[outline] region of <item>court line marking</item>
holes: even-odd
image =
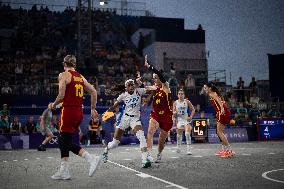
[[[129,161],[133,159],[131,159],[124,159],[122,160]]]
[[[251,154],[242,153],[244,154],[241,155],[246,156],[251,156]]]
[[[284,169],[277,169],[275,170],[268,171],[263,173],[262,176],[264,178],[275,182],[284,183],[284,181],[273,179],[268,177],[267,174],[272,173],[270,172],[283,171]]]
[[[169,158],[175,159],[180,157],[173,156],[175,157],[171,157]]]
[[[270,155],[274,155],[276,153],[270,152],[272,153],[267,153]]]
[[[151,175],[147,174],[144,173],[131,168],[125,166],[115,162],[113,162],[109,160],[108,161],[108,162],[118,166],[126,169],[139,174],[140,175],[141,175],[146,178],[147,177],[151,177],[151,178],[167,184],[171,186],[174,186],[181,189],[189,189],[185,187],[184,187],[168,181],[162,179]]]

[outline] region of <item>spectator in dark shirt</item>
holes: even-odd
[[[37,123],[34,121],[34,117],[32,116],[30,116],[28,121],[27,122],[25,126],[27,127],[25,129],[27,130],[24,132],[32,133],[36,132],[36,127]]]

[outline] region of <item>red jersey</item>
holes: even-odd
[[[83,102],[84,90],[84,83],[83,78],[78,72],[69,70],[68,72],[71,73],[72,77],[71,78],[71,82],[68,84],[66,86],[65,96],[63,100],[63,107],[70,106],[78,106],[82,107]]]
[[[162,88],[157,88],[153,96],[153,100],[152,104],[153,106],[153,110],[152,112],[158,113],[160,115],[165,115],[163,114],[168,113],[172,114],[172,103],[171,94],[167,94]]]
[[[83,117],[83,107],[82,109],[84,90],[84,83],[83,78],[78,72],[69,70],[68,72],[72,75],[70,83],[66,85],[65,96],[63,100],[63,106],[61,110],[59,126],[59,131],[62,132],[72,133],[78,129],[82,121]]]
[[[230,118],[231,114],[229,109],[224,101],[222,101],[222,103],[224,110],[224,114],[221,114],[221,108],[217,101],[214,99],[210,97],[210,101],[216,113],[216,117],[217,121],[223,124],[228,124],[230,122]],[[222,99],[221,97],[218,98]]]
[[[172,104],[171,94],[167,94],[163,89],[164,88],[157,88],[153,96],[152,109],[151,114],[151,118],[155,119],[159,124],[159,127],[165,131],[169,131],[172,127],[173,124],[172,119],[172,108],[173,102]]]

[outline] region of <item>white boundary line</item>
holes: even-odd
[[[284,181],[273,179],[268,177],[267,174],[272,173],[270,172],[283,171],[284,169],[277,169],[275,170],[268,171],[263,173],[262,176],[264,178],[275,182],[284,183]]]
[[[108,162],[118,166],[134,172],[139,174],[146,178],[146,177],[150,177],[154,179],[162,182],[167,184],[171,186],[174,186],[181,189],[188,189],[188,188],[181,186],[165,180],[159,178],[148,174],[143,173],[134,169],[130,168],[112,161],[108,160]]]

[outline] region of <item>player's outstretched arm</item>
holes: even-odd
[[[166,80],[161,72],[156,69],[153,65],[149,64],[147,59],[147,55],[145,55],[145,65],[149,70],[153,71],[153,73],[157,74],[160,80],[161,81],[164,88],[167,93],[171,93],[168,82]]]

